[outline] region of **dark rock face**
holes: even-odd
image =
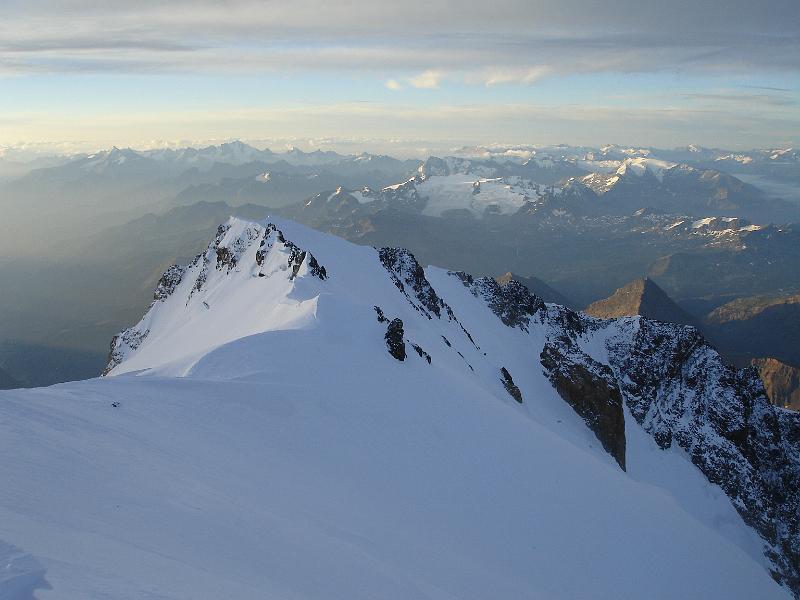
[[[208,270],[211,263],[211,256],[214,255],[216,256],[221,242],[225,235],[230,230],[230,225],[224,224],[218,227],[216,235],[214,239],[205,252],[196,256],[191,266],[202,263],[202,267],[196,279],[193,287],[193,291],[197,291],[201,290],[207,279],[208,275]]]
[[[412,346],[416,353],[423,359],[427,360],[428,364],[431,364],[432,360],[431,356],[417,344],[412,343]]]
[[[501,381],[508,392],[518,403],[523,404],[523,397],[521,391],[518,386],[516,386],[510,373],[504,366],[500,369],[501,375]]]
[[[527,287],[516,281],[512,280],[502,285],[494,279],[486,277],[476,279],[467,273],[459,272],[450,272],[453,276],[458,277],[474,296],[484,299],[492,310],[504,324],[510,327],[517,327],[527,332],[530,318],[546,306],[544,302],[529,291]]]
[[[419,171],[420,175],[424,178],[435,176],[444,176],[449,175],[451,171],[447,161],[438,157],[431,156],[420,166]]]
[[[406,357],[406,352],[405,343],[403,337],[404,333],[402,319],[396,318],[389,322],[385,336],[385,340],[388,348],[389,354],[399,361],[404,361]]]
[[[216,249],[216,258],[217,256],[216,267],[219,270],[225,268],[228,272],[236,266],[236,258],[233,252],[229,249],[225,247],[220,247]]]
[[[800,369],[773,358],[754,359],[751,363],[758,371],[768,396],[773,405],[792,410],[800,410]]]
[[[723,489],[745,521],[757,531],[766,542],[765,553],[773,563],[773,577],[800,595],[800,445],[800,421],[791,413],[771,405],[754,368],[737,371],[724,363],[717,352],[708,345],[696,329],[640,319],[620,320],[621,332],[608,342],[609,359],[631,414],[663,449],[676,444],[686,451],[692,461],[710,481]]]
[[[383,323],[388,321],[382,309],[378,306],[374,306],[374,310],[375,310],[377,315],[377,319],[379,323]]]
[[[406,297],[414,308],[429,318],[433,315],[440,317],[443,310],[447,313],[449,318],[454,318],[452,310],[437,294],[426,278],[424,271],[415,258],[409,251],[401,248],[391,248],[385,247],[378,251],[380,261],[389,273],[395,285]]]
[[[154,294],[154,301],[162,301],[170,296],[181,282],[186,268],[176,265],[172,265],[163,273],[157,284]]]
[[[544,302],[557,304],[575,309],[574,303],[562,294],[540,279],[532,276],[526,277],[520,276],[511,272],[507,272],[494,278],[501,286],[505,286],[512,281],[516,281],[528,288],[530,292],[543,300]]]
[[[581,416],[609,454],[614,457],[621,468],[625,471],[625,451],[626,445],[624,413],[620,391],[611,369],[593,359],[571,344],[546,342],[540,356],[545,375],[549,378],[559,395]]]

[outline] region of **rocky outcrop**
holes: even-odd
[[[617,462],[621,468],[625,470],[625,452],[626,446],[624,412],[619,387],[610,368],[594,360],[569,342],[562,339],[557,342],[547,342],[540,355],[541,363],[545,374],[561,397],[581,416],[605,449]]]
[[[285,238],[282,231],[270,222],[265,230],[255,257],[258,266],[262,267],[267,255],[277,241],[288,253],[287,267],[290,271],[290,278],[293,279],[297,276],[302,265],[306,261],[310,274],[324,281],[328,276],[326,268],[320,264],[313,255]],[[258,275],[264,276],[263,270]]]
[[[798,459],[799,421],[771,405],[755,370],[751,368],[738,371],[727,365],[696,329],[640,319],[626,319],[619,322],[618,333],[607,342],[609,360],[630,413],[663,449],[678,445],[710,481],[723,489],[746,522],[756,530],[766,542],[765,553],[773,562],[772,576],[799,594],[800,590],[800,463]]]
[[[544,302],[539,298],[531,293],[526,286],[514,280],[510,280],[502,285],[496,280],[489,277],[475,278],[465,272],[450,272],[449,274],[461,280],[474,296],[482,298],[506,326],[519,328],[527,332],[530,320],[537,312],[545,308]]]
[[[163,273],[157,284],[154,294],[154,301],[162,301],[171,295],[181,282],[186,269],[177,265],[172,265]]]
[[[110,349],[107,361],[107,365],[102,374],[106,375],[123,360],[127,353],[137,349],[150,333],[149,329],[142,331],[130,327],[112,338]]]
[[[501,367],[500,371],[501,375],[501,381],[508,392],[519,404],[523,404],[523,397],[520,389],[514,382],[510,372],[505,367]]]
[[[800,369],[773,358],[761,358],[752,360],[752,365],[757,369],[768,396],[773,405],[792,410],[800,410]]]
[[[574,303],[541,279],[532,276],[528,277],[520,276],[511,272],[507,272],[494,278],[502,287],[513,281],[517,281],[526,287],[531,293],[540,298],[547,303],[553,303],[570,308],[574,308]]]
[[[385,339],[389,354],[399,361],[404,361],[406,357],[406,349],[405,347],[403,323],[401,319],[395,318],[389,322],[385,335]]]
[[[400,248],[391,248],[385,247],[378,251],[380,261],[391,276],[393,283],[405,296],[414,308],[430,319],[432,314],[440,318],[443,311],[451,318],[455,317],[450,308],[437,294],[426,278],[424,271],[410,251]]]
[[[432,360],[431,356],[420,346],[412,342],[412,347],[417,354],[428,362],[428,364],[431,364]]]

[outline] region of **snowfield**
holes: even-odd
[[[0,598],[293,599],[562,599],[789,598],[790,594],[771,579],[759,536],[744,523],[726,495],[704,477],[679,449],[662,450],[626,412],[627,470],[623,471],[573,409],[556,392],[538,362],[546,332],[533,320],[528,331],[506,325],[456,277],[441,269],[427,268],[424,276],[457,319],[433,316],[408,287],[400,291],[375,251],[280,220],[272,231],[264,224],[231,219],[205,253],[166,286],[127,342],[117,339],[110,377],[37,389],[0,392]],[[401,362],[389,355],[376,305],[388,320],[402,319],[408,356]],[[613,324],[582,341],[584,352],[602,361]],[[498,375],[502,366],[512,374],[525,402],[514,401]],[[310,256],[326,269],[322,276]]]

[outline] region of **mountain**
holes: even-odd
[[[798,220],[800,210],[795,203],[770,198],[759,189],[723,172],[712,169],[698,169],[689,165],[642,157],[625,159],[614,173],[594,173],[570,180],[568,186],[584,186],[592,190],[597,196],[597,209],[607,214],[623,214],[641,208],[650,208],[665,212],[682,212],[692,215],[731,215],[743,217],[753,220],[783,222]]]
[[[741,363],[745,363],[754,358],[769,356],[795,366],[800,365],[800,300],[800,294],[775,296],[757,296],[738,298],[715,309],[706,316],[704,322],[704,329],[720,348],[739,357]]]
[[[197,149],[192,147],[173,149],[169,148],[145,151],[141,153],[162,163],[177,165],[184,169],[195,168],[202,170],[208,170],[216,164],[225,164],[237,166],[249,163],[275,160],[276,155],[268,149],[260,150],[241,141],[233,141],[216,145],[212,145]]]
[[[573,303],[560,293],[545,282],[535,277],[523,277],[509,272],[507,272],[494,279],[503,287],[513,281],[517,281],[523,285],[532,293],[546,302],[553,303],[572,308]]]
[[[11,575],[0,582],[27,592],[48,587],[62,597],[134,597],[473,598],[677,597],[786,598],[789,593],[772,578],[798,591],[798,431],[797,414],[772,407],[754,371],[730,369],[693,329],[636,317],[603,321],[542,301],[520,284],[422,266],[404,249],[363,247],[287,222],[251,222],[232,218],[219,228],[211,244],[187,265],[167,268],[143,319],[113,339],[106,378],[0,395],[0,476],[5,483],[0,505],[5,526],[0,551]]]
[[[689,165],[697,171],[712,170],[721,150],[681,148],[671,154],[654,148],[620,147],[519,146],[463,149],[453,156],[405,161],[382,155],[263,150],[238,142],[196,148],[141,150],[118,148],[86,155],[46,157],[2,149],[2,157],[33,171],[0,187],[0,220],[6,225],[0,244],[0,338],[51,352],[70,352],[53,372],[66,381],[94,371],[112,333],[139,314],[149,300],[149,289],[168,263],[185,260],[200,251],[216,223],[233,214],[260,218],[253,204],[365,245],[409,247],[422,261],[479,274],[534,273],[580,307],[645,273],[692,313],[701,315],[738,296],[797,293],[800,235],[796,225],[771,225],[732,214],[665,212],[650,208],[616,215],[593,190],[577,181],[593,173],[606,178],[623,168],[632,181],[658,179],[658,163]],[[14,376],[26,384],[54,381],[37,363],[38,350],[30,350],[30,364]],[[793,152],[742,152],[753,164],[790,165]],[[649,204],[649,187],[641,185],[635,205]],[[739,360],[742,366],[763,352]]]
[[[772,358],[762,358],[752,360],[752,365],[757,368],[768,395],[774,405],[794,410],[800,410],[800,369]]]
[[[658,321],[688,325],[696,325],[697,321],[673,301],[669,297],[655,282],[648,278],[639,278],[618,289],[608,298],[594,302],[585,309],[586,314],[605,319],[639,315]]]

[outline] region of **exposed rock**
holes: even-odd
[[[545,302],[557,304],[571,308],[575,308],[574,303],[545,282],[535,277],[523,277],[510,272],[507,272],[494,279],[503,287],[512,281],[517,281],[526,287],[531,293],[540,298]]]
[[[377,319],[379,323],[387,322],[388,320],[385,316],[383,311],[380,307],[376,306],[374,306],[374,310],[375,310],[377,315]]]
[[[614,318],[640,315],[655,320],[696,326],[698,321],[681,308],[654,282],[648,278],[640,278],[616,290],[610,297],[593,303],[585,309],[586,314],[601,318]]]
[[[402,319],[396,318],[388,323],[385,338],[389,354],[399,361],[404,361],[406,357],[405,343],[403,337],[404,333]]]
[[[267,254],[272,248],[275,242],[280,243],[289,254],[287,262],[287,266],[290,270],[290,278],[293,279],[297,276],[303,263],[307,262],[309,273],[314,276],[324,281],[328,276],[326,268],[319,263],[313,254],[299,247],[291,241],[286,239],[282,231],[270,222],[266,227],[259,248],[256,253],[255,259],[258,266],[263,266]]]
[[[176,288],[181,282],[186,269],[177,265],[172,265],[163,273],[157,284],[154,294],[154,301],[163,301],[173,293]]]
[[[512,377],[509,371],[505,367],[501,367],[500,371],[501,373],[501,381],[508,392],[518,403],[523,404],[523,397],[519,387],[515,385]]]
[[[384,247],[379,250],[379,259],[389,273],[395,285],[406,297],[415,309],[430,318],[432,314],[439,318],[443,309],[447,313],[449,318],[454,318],[452,311],[448,305],[438,296],[426,278],[424,271],[415,258],[409,251],[401,248],[394,248]]]
[[[710,481],[723,489],[746,522],[756,530],[766,542],[765,554],[773,563],[773,576],[799,594],[800,590],[800,463],[798,457],[799,421],[786,416],[795,414],[771,406],[754,367],[737,371],[728,365],[694,328],[639,319],[620,320],[620,332],[607,342],[609,360],[632,415],[663,449],[678,444]]]
[[[474,278],[465,272],[449,272],[453,276],[458,277],[474,296],[484,299],[492,310],[500,319],[503,323],[510,327],[517,327],[527,332],[530,318],[546,306],[541,299],[534,295],[522,284],[513,280],[501,285],[494,279],[488,277]]]
[[[540,355],[542,367],[558,393],[583,419],[601,443],[603,447],[617,462],[621,468],[625,471],[625,451],[626,445],[624,413],[620,391],[611,369],[605,365],[599,363],[575,347],[549,342],[544,347]]]
[[[419,346],[419,345],[412,343],[413,348],[420,357],[425,359],[430,365],[432,361],[432,360],[430,355]]]
[[[150,333],[149,329],[142,331],[137,330],[133,328],[129,328],[112,338],[107,365],[102,374],[105,375],[109,372],[123,360],[127,352],[137,349]]]
[[[800,369],[773,358],[762,358],[752,360],[752,365],[757,368],[760,377],[763,383],[768,396],[773,405],[792,410],[800,410]]]

